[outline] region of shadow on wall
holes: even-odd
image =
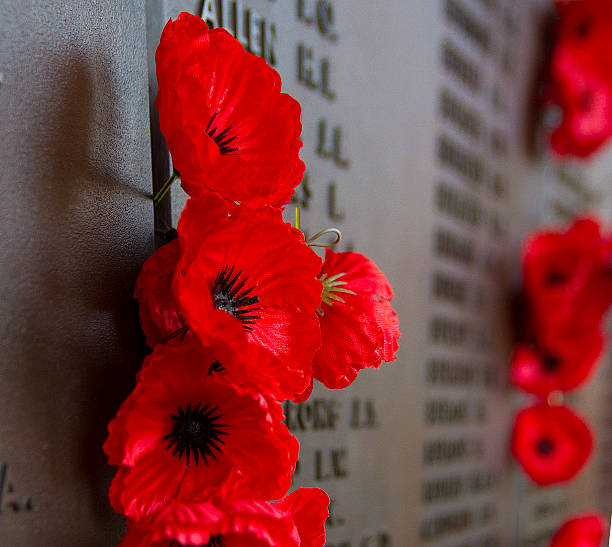
[[[133,385],[134,377],[146,350],[137,320],[137,308],[131,297],[137,271],[152,249],[152,210],[149,193],[137,189],[139,169],[130,169],[130,162],[148,162],[148,155],[139,155],[140,136],[126,134],[123,122],[127,113],[119,109],[120,102],[111,65],[105,60],[76,51],[62,54],[61,64],[52,58],[33,75],[34,85],[21,97],[9,97],[13,150],[4,175],[12,182],[1,209],[6,239],[3,249],[3,336],[5,348],[0,391],[5,423],[0,423],[0,461],[7,462],[16,491],[33,498],[33,512],[9,518],[3,515],[1,538],[13,538],[14,544],[34,545],[44,536],[46,545],[109,545],[117,542],[122,530],[122,519],[114,515],[107,501],[108,486],[113,473],[102,451],[106,426]],[[12,91],[7,84],[0,92],[0,96]]]

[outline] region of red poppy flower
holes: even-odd
[[[566,481],[574,477],[587,461],[592,451],[593,441],[590,430],[585,422],[571,410],[564,406],[549,406],[542,403],[521,410],[516,416],[512,438],[512,453],[530,478],[539,485],[543,486]]]
[[[280,404],[264,396],[243,390],[228,382],[221,365],[211,351],[202,348],[194,336],[181,341],[158,346],[146,360],[139,374],[137,385],[109,425],[109,436],[103,447],[111,465],[120,466],[109,490],[112,508],[135,520],[151,514],[172,500],[191,502],[215,499],[273,499],[281,497],[289,487],[298,454],[299,444],[282,422],[284,418]],[[209,367],[203,367],[201,362],[209,362]]]
[[[183,236],[180,241],[176,239],[158,249],[154,253],[144,264],[138,276],[135,287],[134,298],[138,299],[140,312],[140,323],[146,337],[147,344],[152,348],[159,343],[164,343],[174,336],[184,333],[185,324],[179,312],[178,303],[172,288],[173,279],[179,266],[183,268],[188,265],[199,248],[202,238],[224,218],[228,217],[229,209],[223,199],[209,192],[195,200],[189,200],[190,214],[180,219],[181,232]]]
[[[134,296],[139,301],[140,321],[147,343],[151,348],[160,343],[164,343],[171,334],[183,326],[183,322],[180,317],[176,301],[171,291],[172,281],[181,253],[178,240],[174,240],[156,250],[143,265],[136,282]]]
[[[586,71],[607,76],[612,58],[612,47],[609,41],[609,34],[612,27],[612,4],[607,0],[557,0],[556,5],[558,17],[557,39],[554,52],[554,62],[557,74],[565,79],[571,79],[577,70]],[[567,59],[572,59],[571,64],[564,64]]]
[[[163,31],[156,54],[157,75],[159,91],[156,103],[162,131],[185,190],[189,195],[196,196],[206,187],[223,195],[227,200],[279,206],[289,202],[295,186],[301,182],[304,166],[299,157],[301,128],[299,103],[281,91],[281,80],[277,72],[268,66],[264,60],[246,52],[240,43],[223,29],[209,30],[201,17],[182,12],[176,21],[169,21]]]
[[[189,200],[178,227],[179,237],[185,258],[176,277],[175,290],[178,297],[180,313],[189,327],[206,346],[211,345],[234,381],[254,385],[281,400],[295,397],[306,389],[311,381],[313,356],[322,343],[316,311],[321,301],[321,282],[315,278],[320,271],[321,260],[305,243],[303,234],[282,221],[281,211],[267,208],[256,211],[244,206],[232,208],[231,215],[220,220],[213,230],[197,230],[201,211],[199,200]],[[192,233],[207,234],[194,243]]]
[[[601,147],[609,138],[612,134],[612,82],[599,75],[584,71],[576,70],[571,80],[556,84],[554,95],[555,101],[562,110],[562,122],[552,131],[550,143],[553,151],[562,156],[588,157]],[[570,64],[572,60],[565,60],[565,64]],[[570,70],[564,66],[563,71]]]
[[[596,513],[593,513],[570,519],[563,523],[552,539],[551,547],[600,547],[604,532],[604,520],[602,516]]]
[[[533,235],[525,244],[523,260],[523,274],[526,292],[535,316],[534,323],[538,332],[571,326],[575,330],[597,329],[602,317],[612,301],[612,278],[610,267],[612,256],[610,242],[601,236],[599,222],[591,218],[583,218],[575,221],[566,231],[541,231]]]
[[[344,388],[353,382],[361,369],[368,367],[378,368],[382,362],[395,360],[400,335],[398,319],[390,304],[394,292],[386,278],[373,261],[358,253],[352,252],[337,253],[327,248],[320,278],[323,283],[322,303],[318,311],[323,343],[314,360],[314,377],[330,388]]]
[[[325,492],[317,488],[301,488],[276,503],[245,501],[221,504],[204,503],[192,504],[173,502],[151,517],[140,521],[130,521],[128,530],[119,547],[167,547],[179,545],[200,545],[210,547],[323,547],[325,539],[324,523],[328,515],[329,498]]]
[[[539,345],[523,343],[518,346],[513,354],[510,377],[513,384],[519,388],[542,397],[547,397],[549,393],[559,390],[565,392],[573,390],[583,384],[592,373],[603,348],[603,338],[600,332],[596,330],[589,330],[580,336],[572,335],[564,337],[556,337],[553,343],[547,341]]]
[[[609,43],[609,34],[612,29],[612,11],[610,3],[604,0],[557,1],[559,16],[558,36],[551,62],[551,73],[553,81],[553,99],[563,110],[563,121],[551,136],[551,146],[557,154],[587,157],[600,147],[612,134],[612,80],[609,73],[609,67],[612,60],[612,49]]]

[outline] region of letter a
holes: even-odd
[[[217,11],[217,0],[204,0],[202,9],[201,18],[206,21],[210,28],[215,28],[219,26]]]

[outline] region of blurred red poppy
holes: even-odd
[[[529,477],[540,486],[548,485],[566,481],[574,477],[587,461],[592,451],[593,445],[592,435],[586,423],[570,409],[564,406],[549,406],[545,404],[539,404],[520,410],[515,419],[511,445],[512,453]]]
[[[612,61],[612,48],[610,47],[609,36],[612,29],[612,5],[605,0],[564,0],[556,2],[559,18],[557,39],[551,60],[552,98],[562,108],[563,118],[561,123],[551,136],[551,146],[557,154],[581,157],[588,157],[600,147],[612,134],[612,79],[609,72],[609,67]]]
[[[612,251],[611,240],[602,236],[599,221],[593,218],[581,218],[573,222],[566,231],[549,230],[536,232],[526,241],[523,252],[523,277],[529,305],[533,315],[533,329],[539,333],[553,331],[557,329],[570,328],[576,331],[598,329],[601,319],[612,302]]]
[[[612,4],[607,0],[556,0],[555,5],[558,15],[557,40],[555,48],[555,58],[557,65],[558,75],[570,79],[575,72],[576,68],[570,65],[565,65],[564,60],[571,58],[577,66],[594,74],[608,75],[612,59],[612,47],[609,41],[609,34],[612,27]]]
[[[555,91],[555,101],[562,110],[562,121],[551,133],[550,142],[552,150],[560,156],[573,156],[585,158],[590,156],[606,142],[612,134],[612,83],[598,75],[577,70],[571,79],[558,87]]]
[[[565,522],[554,535],[550,547],[600,547],[604,534],[604,519],[600,514],[594,513],[573,518]]]
[[[546,397],[553,391],[570,391],[582,385],[589,377],[594,370],[603,348],[603,338],[599,330],[589,330],[580,335],[559,336],[554,338],[553,342],[536,344],[525,343],[518,345],[513,354],[510,375],[512,383],[519,388],[542,397]]]

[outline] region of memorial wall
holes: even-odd
[[[61,0],[40,2],[0,2],[0,92],[1,178],[0,221],[4,235],[0,244],[2,261],[0,397],[0,546],[105,546],[118,544],[123,520],[113,514],[106,499],[112,472],[101,449],[108,422],[133,386],[134,375],[145,352],[132,295],[134,281],[142,263],[154,250],[151,201],[151,152],[149,130],[145,2],[100,1],[87,6],[83,2]]]
[[[155,215],[149,200],[152,182],[158,189],[169,171],[168,156],[148,103],[155,100],[154,53],[164,23],[184,11],[200,14],[212,26],[224,26],[251,52],[264,58],[281,73],[283,88],[302,104],[304,179],[284,214],[290,222],[298,205],[306,235],[334,226],[344,233],[338,250],[356,250],[374,259],[392,283],[402,336],[397,360],[376,371],[364,370],[350,387],[337,392],[317,383],[307,403],[284,403],[287,425],[302,443],[293,485],[325,488],[331,498],[326,547],[543,547],[568,513],[591,508],[612,513],[612,355],[609,351],[593,382],[569,398],[599,433],[595,456],[578,480],[565,487],[537,489],[512,462],[508,446],[514,411],[527,400],[508,385],[508,362],[512,345],[511,312],[519,284],[520,242],[528,231],[544,223],[561,223],[587,209],[612,219],[612,154],[603,154],[590,167],[556,164],[527,146],[531,125],[528,104],[532,99],[549,2],[501,0],[170,0],[143,2],[56,3],[47,10],[37,4],[0,8],[4,36],[0,37],[0,131],[8,148],[4,150],[2,220],[4,229],[3,270],[3,343],[7,343],[0,375],[0,545],[112,545],[122,530],[105,499],[111,469],[106,467],[101,449],[106,424],[128,391],[144,350],[130,293],[137,269],[152,251],[155,225],[157,245],[163,241],[163,231],[176,224],[187,197],[176,184]]]

